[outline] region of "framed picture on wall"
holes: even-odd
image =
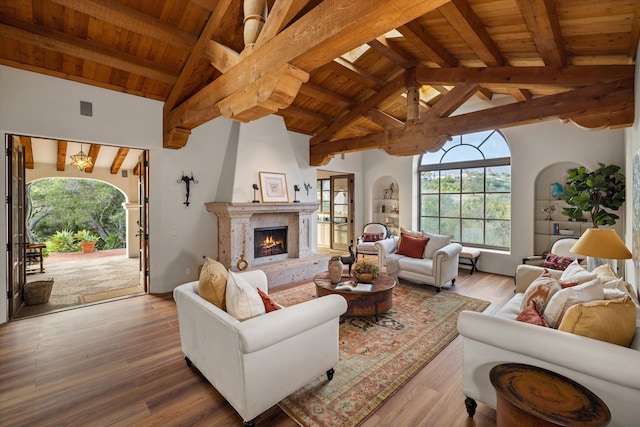
[[[260,187],[262,199],[263,202],[289,202],[286,179],[286,175],[283,173],[259,172],[261,187]]]

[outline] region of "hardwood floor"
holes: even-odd
[[[243,422],[236,413],[196,370],[186,366],[181,352],[175,305],[171,294],[160,296],[147,295],[16,321],[0,326],[0,426],[199,426],[239,426]],[[495,411],[480,403],[474,419],[467,417],[461,388],[462,352],[462,338],[458,337],[428,365],[391,398],[370,418],[362,425],[367,426],[495,426]],[[493,304],[486,310],[495,311],[513,295],[513,278],[477,272],[469,277],[468,270],[461,270],[453,292],[486,300]],[[275,406],[258,418],[258,426],[296,426],[295,422]]]

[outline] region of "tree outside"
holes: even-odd
[[[126,213],[122,205],[125,201],[124,195],[112,185],[90,179],[49,178],[35,181],[27,185],[26,192],[27,204],[27,227],[32,234],[31,241],[46,242],[48,251],[80,251],[79,241],[97,240],[96,249],[113,249],[125,247],[126,241]]]

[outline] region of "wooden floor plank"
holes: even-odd
[[[195,369],[186,366],[180,346],[176,309],[171,294],[160,296],[146,295],[15,321],[0,326],[0,426],[66,425],[165,426],[240,426],[242,419]],[[480,403],[474,420],[467,417],[462,390],[462,338],[458,337],[363,424],[368,427],[384,425],[405,426],[495,426],[495,411]],[[490,301],[489,312],[497,311],[513,294],[513,278],[477,272],[469,276],[467,270],[461,270],[453,292]],[[298,425],[275,406],[259,417],[258,424],[279,427],[293,427]]]

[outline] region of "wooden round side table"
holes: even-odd
[[[496,391],[497,401],[497,427],[524,427],[528,426],[535,427],[560,426],[591,427],[607,426],[611,418],[610,411],[604,402],[590,390],[570,379],[561,375],[539,367],[524,364],[512,363],[507,363],[494,366],[490,372],[490,380]]]

